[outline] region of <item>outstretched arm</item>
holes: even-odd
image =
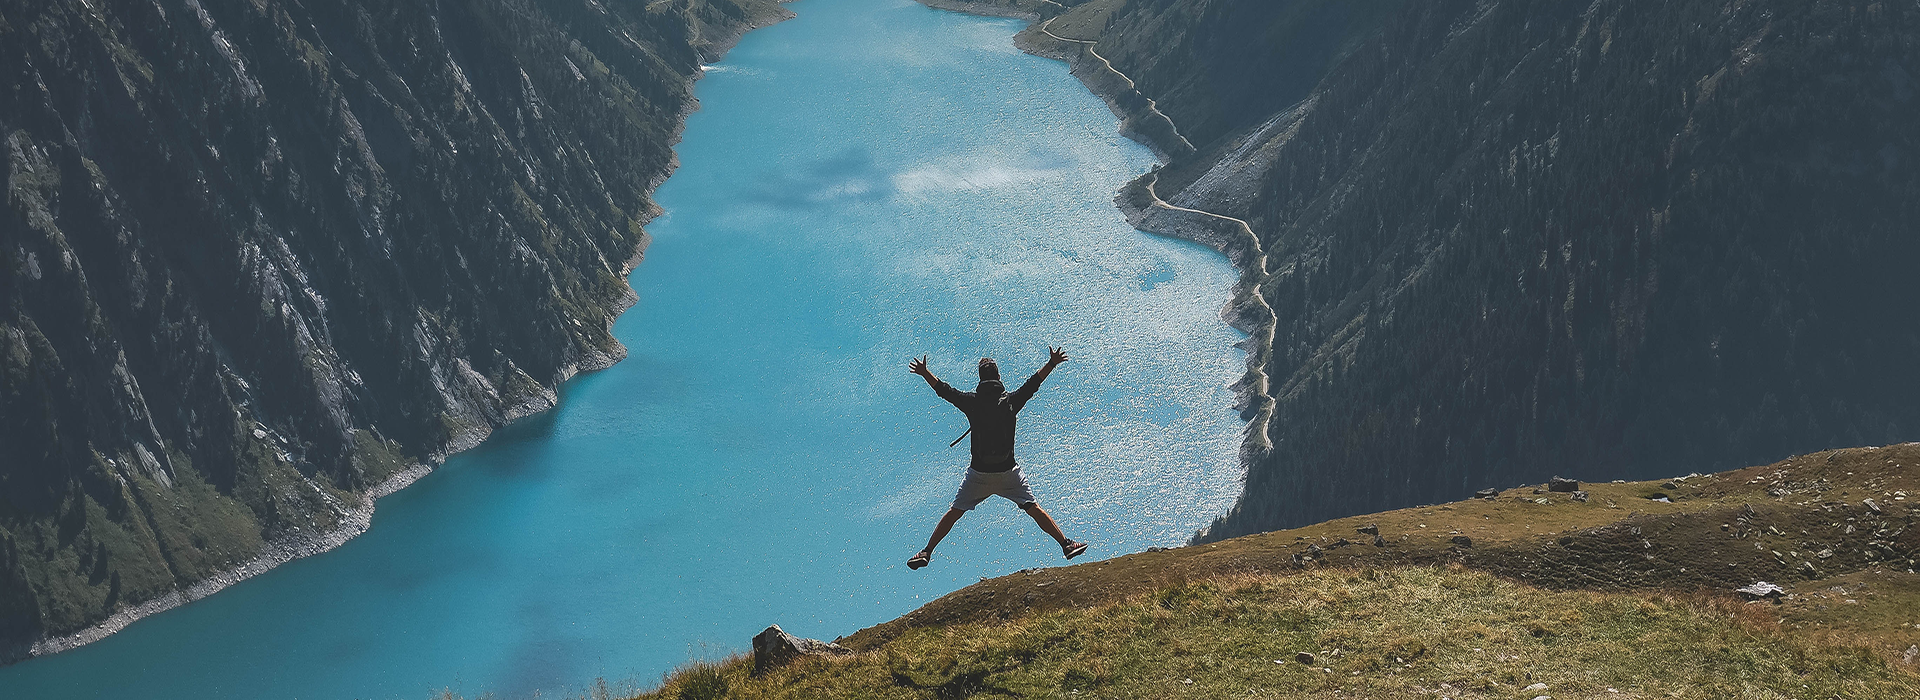
[[[923,356],[909,361],[909,368],[910,372],[923,378],[934,391],[942,398],[952,403],[956,402],[959,397],[959,392],[935,376],[927,367],[927,358]]]
[[[1012,397],[1018,404],[1023,406],[1032,396],[1055,368],[1069,359],[1064,351],[1064,347],[1057,348],[1049,347],[1049,358],[1044,366],[1034,374],[1017,390],[1013,393]]]
[[[931,386],[936,385],[939,381],[935,375],[928,369],[926,356],[920,356],[909,361],[909,369],[910,373],[920,376]]]

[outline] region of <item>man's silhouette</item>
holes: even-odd
[[[974,392],[960,392],[935,376],[927,367],[925,356],[909,362],[909,371],[924,378],[939,396],[961,410],[968,417],[972,439],[972,458],[970,467],[949,510],[935,527],[926,548],[907,561],[910,569],[918,569],[929,564],[933,550],[963,515],[990,496],[999,495],[1014,502],[1034,519],[1041,529],[1060,543],[1066,558],[1074,558],[1086,550],[1087,544],[1067,538],[1053,519],[1037,504],[1014,458],[1014,443],[1017,414],[1053,370],[1069,359],[1062,348],[1049,348],[1049,360],[1015,392],[1006,393],[996,363],[990,358],[982,358],[979,363],[980,381]]]

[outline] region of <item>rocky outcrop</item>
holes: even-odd
[[[771,625],[752,639],[753,657],[753,674],[760,675],[774,668],[785,665],[799,658],[807,656],[836,656],[850,654],[854,652],[835,643],[796,637],[784,631],[777,625]]]
[[[694,76],[743,31],[783,16],[772,0],[708,0],[620,4],[486,0],[465,3],[166,0],[142,3],[0,1],[0,146],[5,156],[5,206],[0,208],[0,499],[0,648],[0,657],[59,648],[84,630],[206,592],[207,585],[325,547],[363,527],[372,496],[401,485],[446,454],[475,444],[496,426],[553,405],[556,383],[624,356],[609,327],[634,297],[623,278],[643,253],[650,190],[668,174]]]

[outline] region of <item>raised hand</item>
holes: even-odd
[[[1049,353],[1048,366],[1056,366],[1070,360],[1062,347],[1057,348],[1049,347]]]
[[[927,357],[923,356],[914,359],[909,362],[909,369],[911,373],[926,378],[931,378],[932,374],[927,367]]]

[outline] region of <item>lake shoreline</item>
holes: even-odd
[[[559,368],[552,385],[505,410],[498,425],[482,423],[460,433],[422,461],[407,466],[358,496],[360,502],[339,511],[338,526],[310,533],[298,532],[269,540],[255,557],[155,598],[121,609],[102,621],[73,633],[43,636],[10,649],[0,649],[0,667],[79,648],[105,638],[142,619],[192,603],[286,563],[332,550],[369,530],[377,500],[404,489],[433,472],[450,457],[479,446],[499,428],[558,406],[558,387],[580,374],[609,368],[626,357],[626,347],[616,339],[607,352],[592,352]],[[780,13],[741,25],[701,49],[702,59],[709,63],[719,60],[748,33],[795,17],[782,7]],[[648,209],[637,216],[643,226],[663,213],[650,197],[678,167],[677,153],[664,170],[647,183]],[[628,282],[619,298],[611,301],[605,329],[609,337],[616,320],[638,302],[638,294]],[[643,231],[632,257],[622,263],[618,274],[624,281],[643,260],[652,238]],[[696,97],[678,111],[670,144],[677,145],[684,134],[687,118],[700,107]],[[705,75],[704,66],[688,82],[696,82]]]
[[[1241,275],[1227,304],[1220,310],[1221,319],[1248,337],[1238,345],[1247,353],[1247,368],[1234,384],[1235,408],[1247,422],[1238,454],[1243,475],[1252,463],[1272,450],[1267,433],[1274,403],[1268,393],[1271,382],[1264,368],[1271,355],[1277,317],[1258,290],[1266,276],[1264,251],[1248,225],[1242,221],[1202,211],[1172,206],[1159,198],[1154,190],[1160,172],[1159,167],[1123,185],[1113,200],[1131,225],[1142,232],[1197,243],[1224,254]],[[1163,166],[1194,150],[1167,116],[1159,112],[1151,99],[1137,93],[1131,80],[1091,50],[1093,42],[1064,39],[1046,31],[1047,24],[1063,7],[1048,0],[998,0],[1002,5],[966,0],[915,0],[930,8],[976,15],[1028,20],[1029,25],[1014,37],[1015,46],[1026,53],[1067,63],[1071,74],[1120,119],[1119,133],[1149,148]],[[1189,541],[1197,541],[1207,533],[1204,528]]]

